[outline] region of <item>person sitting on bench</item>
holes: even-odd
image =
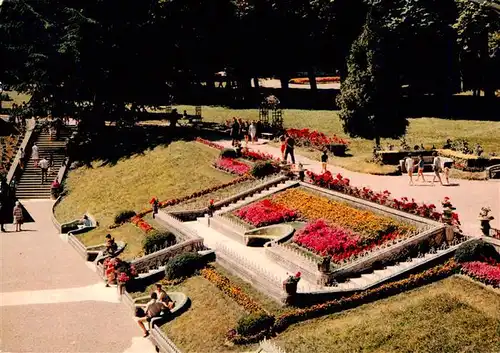
[[[104,255],[109,255],[113,256],[116,252],[118,249],[118,247],[113,237],[112,238],[110,234],[107,234],[105,238],[106,238],[106,250],[104,251]]]
[[[136,308],[136,312],[137,322],[139,326],[142,330],[144,334],[144,337],[147,337],[149,334],[144,324],[146,322],[150,322],[155,317],[159,316],[164,307],[162,303],[157,301],[158,297],[156,291],[151,294],[151,300],[147,304],[145,310],[139,307]]]
[[[87,215],[84,215],[82,219],[80,220],[80,224],[77,225],[79,229],[86,227],[90,227],[92,226],[92,222],[91,221],[88,217]]]

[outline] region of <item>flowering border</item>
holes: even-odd
[[[490,263],[478,261],[468,262],[462,264],[461,273],[465,275],[486,285],[490,285],[494,288],[500,288],[500,263],[496,263],[492,262]]]
[[[275,158],[272,154],[255,151],[251,151],[247,149],[243,149],[241,157],[251,161],[260,161],[258,160],[266,161],[270,161],[279,162],[280,160],[279,158]],[[226,147],[208,140],[197,137],[195,141],[201,143],[218,150],[222,150]]]
[[[146,233],[149,233],[155,230],[152,226],[141,217],[137,215],[130,219],[130,222],[135,225]]]
[[[340,76],[327,76],[323,77],[316,77],[316,82],[317,84],[328,83],[339,83],[340,81]],[[305,77],[301,78],[293,78],[289,80],[290,85],[291,84],[309,84],[309,80],[310,81],[308,77]]]
[[[240,162],[235,159],[229,158],[218,158],[212,165],[217,169],[228,173],[242,176],[250,172],[251,168],[248,164]]]
[[[228,339],[236,344],[247,344],[255,342],[266,337],[270,337],[284,331],[293,324],[326,315],[353,308],[357,306],[398,294],[450,276],[456,273],[461,267],[452,259],[442,265],[439,265],[430,269],[417,274],[411,275],[407,278],[397,281],[388,283],[376,288],[367,290],[344,298],[333,300],[302,309],[295,309],[285,313],[277,317],[273,326],[257,335],[250,337],[240,336],[233,328],[228,335]]]
[[[233,299],[248,312],[252,313],[267,312],[266,310],[261,307],[261,305],[251,298],[238,287],[233,284],[230,279],[224,276],[214,269],[212,268],[205,268],[200,271],[201,276],[209,281],[225,294]]]

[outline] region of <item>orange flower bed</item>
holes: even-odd
[[[353,231],[360,234],[363,242],[371,243],[380,239],[385,235],[391,233],[398,232],[403,235],[415,230],[415,227],[407,225],[387,217],[381,216],[368,211],[356,209],[344,203],[331,200],[325,197],[319,196],[300,189],[289,189],[274,196],[273,201],[290,209],[298,211],[302,217],[308,220],[324,219],[328,222]]]
[[[341,81],[339,76],[332,76],[330,77],[316,77],[316,82],[319,84],[333,83],[337,83]],[[289,80],[289,83],[294,84],[309,84],[309,78],[305,77],[303,78],[293,78]]]

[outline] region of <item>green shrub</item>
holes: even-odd
[[[458,248],[456,252],[454,257],[456,261],[460,263],[481,260],[489,258],[498,259],[500,258],[500,256],[492,245],[483,241],[484,240],[476,239],[462,245]]]
[[[198,270],[202,269],[205,265],[205,263],[202,256],[197,253],[188,252],[188,253],[179,254],[168,261],[165,268],[165,273],[166,279],[171,280],[184,277],[188,277],[194,274]]]
[[[234,149],[228,148],[224,148],[220,153],[220,157],[223,158],[237,158],[237,153]]]
[[[176,241],[176,238],[174,234],[169,232],[152,232],[146,236],[143,240],[142,246],[145,254],[149,254],[159,250],[160,249],[170,246],[175,245]]]
[[[245,336],[250,336],[255,335],[265,330],[268,330],[274,324],[275,318],[265,313],[257,313],[253,314],[250,314],[243,317],[238,321],[236,330],[240,335]]]
[[[273,163],[268,161],[258,161],[253,167],[250,172],[252,176],[253,176],[257,178],[262,178],[269,175],[277,172],[278,171],[278,167]]]
[[[123,223],[127,221],[132,217],[136,215],[136,212],[132,210],[121,210],[123,211],[119,211],[115,216],[114,220],[115,224],[119,224]]]

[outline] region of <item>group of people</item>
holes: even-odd
[[[240,144],[243,139],[247,142],[257,142],[258,134],[262,127],[260,121],[244,121],[240,118],[239,120],[234,116],[232,122],[228,122],[227,124],[230,125],[230,134],[232,141],[232,146],[236,147]]]
[[[149,333],[145,326],[145,322],[150,322],[155,317],[163,316],[168,314],[175,307],[175,303],[162,288],[162,284],[156,284],[156,290],[150,294],[150,301],[146,304],[144,308],[140,306],[136,307],[136,311],[135,314],[137,318],[137,323],[144,333],[144,337],[148,337]]]
[[[288,156],[290,156],[292,164],[295,165],[295,158],[294,153],[295,141],[293,137],[291,136],[285,131],[280,137],[279,139],[281,143],[281,148],[282,160],[286,163],[288,159]]]
[[[41,182],[42,184],[47,181],[48,176],[54,166],[54,160],[52,151],[49,154],[48,160],[44,155],[40,161],[39,153],[39,149],[35,142],[32,148],[31,158],[33,159],[34,164],[35,168],[40,168],[41,172]],[[21,148],[20,152],[22,161],[22,168],[25,164],[25,151]]]
[[[432,185],[438,180],[443,187],[444,185],[441,176],[442,172],[447,184],[449,185],[449,173],[451,166],[452,162],[442,162],[441,158],[437,152],[433,152],[433,156],[432,169],[434,174],[432,181]],[[409,179],[409,184],[410,186],[414,185],[413,178],[413,174],[416,169],[417,173],[417,177],[416,181],[418,182],[421,177],[424,183],[426,182],[424,174],[424,170],[425,164],[422,153],[419,156],[416,164],[410,153],[405,160],[405,165],[406,169]]]

